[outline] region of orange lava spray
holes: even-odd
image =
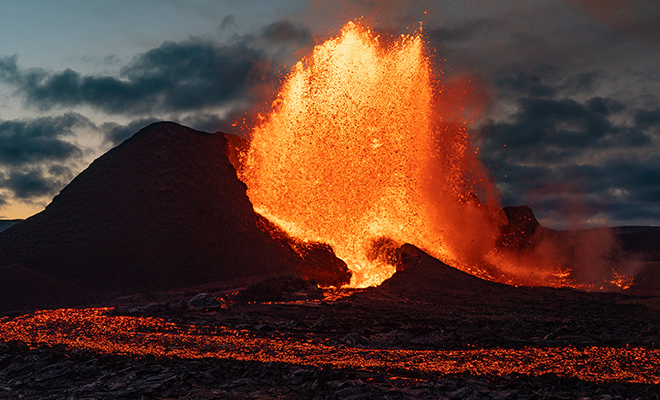
[[[441,86],[434,77],[421,32],[401,36],[386,44],[370,30],[350,21],[337,37],[315,47],[312,55],[295,66],[285,81],[271,112],[252,132],[252,140],[241,177],[248,187],[248,194],[256,210],[279,225],[295,238],[329,243],[353,272],[352,287],[365,287],[379,284],[394,273],[396,268],[374,254],[384,243],[392,246],[408,242],[416,245],[435,256],[471,273],[486,272],[475,267],[494,246],[499,226],[494,208],[482,205],[473,194],[485,191],[492,194],[488,181],[479,176],[478,163],[469,144],[464,124],[449,124],[437,115],[443,101]]]

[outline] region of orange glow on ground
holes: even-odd
[[[616,273],[616,271],[613,275],[613,279],[610,283],[623,290],[625,290],[629,289],[633,286],[634,282],[634,278],[630,276],[624,274]]]
[[[625,382],[651,384],[660,383],[660,350],[633,348],[588,347],[583,349],[572,347],[545,348],[457,350],[451,351],[419,350],[372,349],[327,346],[310,339],[306,342],[279,333],[267,338],[252,336],[250,332],[220,327],[207,327],[170,323],[158,318],[114,317],[104,315],[108,308],[90,309],[64,309],[38,312],[0,323],[0,341],[16,340],[33,346],[44,345],[63,345],[72,350],[81,349],[106,353],[130,355],[151,355],[159,357],[203,358],[208,357],[232,359],[245,361],[278,362],[315,366],[327,365],[340,368],[376,368],[397,369],[442,374],[470,373],[477,375],[495,375],[524,374],[533,376],[552,374],[562,377],[574,377],[591,382]]]

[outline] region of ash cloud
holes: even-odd
[[[573,10],[583,13],[593,20],[604,23],[625,34],[643,40],[648,43],[656,46],[660,46],[660,25],[657,20],[660,18],[660,3],[654,0],[610,1],[588,0],[562,0],[563,3]]]
[[[18,92],[24,96],[26,105],[35,106],[42,110],[49,110],[55,107],[71,107],[87,105],[108,113],[125,114],[148,113],[154,111],[183,111],[223,105],[235,100],[246,92],[246,82],[256,62],[264,59],[264,53],[241,42],[222,47],[208,40],[192,38],[183,42],[165,42],[158,47],[136,56],[130,63],[121,69],[120,76],[88,76],[69,69],[59,72],[52,72],[36,69],[22,69],[17,64],[17,57],[4,57],[0,65],[0,78],[5,83],[14,86]]]
[[[454,27],[449,27],[443,26],[432,28],[428,34],[429,39],[434,43],[443,46],[450,44],[454,45],[464,43],[482,35],[486,33],[491,32],[496,29],[497,22],[491,19],[479,19],[477,20],[469,21]]]
[[[80,114],[68,113],[61,116],[55,116],[43,117],[30,120],[0,121],[0,165],[9,166],[17,166],[48,161],[60,161],[81,156],[82,152],[80,148],[63,138],[72,135],[74,128],[89,124],[88,120]]]
[[[238,102],[252,102],[251,86],[276,82],[277,72],[272,67],[273,60],[314,44],[312,32],[304,26],[281,20],[265,26],[255,35],[234,36],[230,43],[220,44],[209,38],[193,37],[181,42],[166,41],[159,46],[138,55],[120,70],[119,76],[88,75],[69,69],[54,72],[36,68],[24,68],[19,65],[17,56],[0,56],[0,82],[14,88],[17,93],[24,97],[26,106],[44,111],[66,107],[89,106],[109,114],[142,115],[158,112],[174,112],[197,111],[212,107],[228,106]],[[228,30],[236,23],[229,15],[220,26]]]
[[[74,163],[83,156],[84,150],[69,140],[73,136],[76,129],[93,128],[93,124],[80,114],[68,113],[60,116],[43,117],[27,120],[0,121],[0,190],[4,190],[3,204],[11,197],[26,200],[54,194],[73,178],[74,174],[69,164]]]
[[[314,43],[314,37],[311,30],[301,25],[295,25],[289,21],[281,20],[268,25],[262,30],[261,35],[262,38],[270,42],[282,43],[284,42],[293,43],[297,43],[301,46],[308,46]]]
[[[24,199],[51,194],[55,191],[60,189],[62,185],[62,180],[55,178],[46,178],[40,170],[31,170],[23,172],[14,170],[4,179],[0,183],[4,187],[12,191],[17,198]]]
[[[660,129],[660,109],[638,109],[618,99],[597,96],[578,101],[573,98],[554,95],[563,93],[560,86],[548,86],[551,90],[538,90],[538,86],[530,87],[529,83],[542,86],[543,82],[520,79],[519,73],[513,81],[525,83],[515,87],[528,96],[517,99],[517,112],[497,121],[488,121],[480,127],[479,135],[483,141],[483,152],[487,165],[500,183],[505,203],[518,204],[526,200],[534,203],[542,218],[560,210],[579,209],[585,217],[603,216],[608,215],[614,222],[623,223],[642,220],[641,213],[656,219],[657,212],[647,213],[660,203],[660,159],[648,150],[656,148]],[[512,81],[502,80],[501,85],[511,85]],[[647,210],[635,214],[630,209]]]

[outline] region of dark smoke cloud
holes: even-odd
[[[276,82],[277,72],[271,65],[278,59],[315,44],[311,30],[301,25],[296,25],[288,21],[277,21],[262,28],[257,35],[235,36],[229,44],[219,44],[210,39],[193,38],[180,42],[168,41],[153,49],[138,55],[128,64],[121,69],[119,76],[85,75],[71,69],[55,72],[38,69],[26,69],[19,65],[17,56],[0,56],[0,82],[15,88],[16,92],[24,97],[26,106],[45,111],[55,108],[89,106],[107,113],[129,115],[141,115],[198,111],[211,107],[234,106],[246,108],[252,103],[262,101],[253,87]],[[229,29],[236,23],[231,14],[221,24],[221,29]]]
[[[505,77],[498,82],[500,87],[506,90],[509,90],[513,92],[536,97],[548,97],[556,95],[558,90],[552,86],[542,83],[540,77],[536,75],[523,72],[518,72],[514,77]]]
[[[77,162],[83,155],[84,150],[66,139],[73,136],[76,129],[95,129],[94,125],[82,115],[70,113],[59,116],[43,117],[27,120],[0,121],[0,190],[5,190],[0,203],[6,204],[8,198],[12,197],[26,200],[54,194],[73,178],[74,173],[69,164]]]
[[[0,185],[5,188],[11,190],[16,198],[25,199],[51,194],[58,190],[63,186],[63,182],[57,178],[48,178],[44,176],[40,170],[29,170],[24,172],[18,171],[13,171],[4,179],[0,181]]]
[[[236,24],[236,20],[234,15],[231,14],[226,16],[223,20],[220,25],[220,31],[223,31],[222,32],[238,28],[238,25]]]
[[[313,26],[330,24],[340,27],[348,21],[362,19],[371,27],[378,26],[399,27],[416,26],[424,16],[424,10],[438,16],[448,4],[434,0],[417,0],[413,2],[396,0],[311,0],[306,15],[301,17]]]
[[[301,25],[295,25],[289,21],[283,21],[277,21],[266,26],[261,33],[261,37],[271,42],[280,43],[285,42],[292,43],[296,43],[302,46],[308,46],[314,43],[314,37],[311,30]]]
[[[584,13],[594,20],[604,23],[621,32],[627,35],[641,39],[652,45],[660,46],[660,24],[658,24],[660,17],[660,3],[655,0],[561,0],[572,10]]]
[[[21,80],[22,74],[18,67],[17,63],[18,55],[14,55],[12,56],[0,56],[0,81],[11,84],[18,84]]]
[[[273,67],[273,70],[278,70],[275,66],[287,65],[292,65],[298,62],[301,58],[310,53],[316,42],[315,36],[312,30],[305,26],[300,24],[295,24],[287,20],[279,20],[260,28],[256,34],[252,34],[244,35],[241,40],[256,48],[262,49],[267,56]],[[273,77],[277,76],[277,71],[272,76]]]
[[[588,148],[619,146],[642,146],[650,143],[651,137],[645,133],[641,125],[629,126],[615,125],[607,118],[620,111],[620,105],[616,100],[596,97],[584,103],[580,103],[572,99],[523,98],[519,100],[519,111],[513,116],[514,122],[491,123],[486,125],[484,135],[506,141],[508,157],[523,158],[527,156],[524,152],[531,146],[544,149],[549,161],[556,161]]]
[[[268,64],[264,52],[241,41],[222,47],[208,40],[192,38],[183,42],[165,42],[158,47],[136,56],[129,64],[122,69],[119,77],[85,75],[69,69],[59,72],[51,72],[37,69],[27,70],[20,68],[17,63],[17,57],[3,57],[0,61],[0,80],[15,87],[18,92],[24,96],[26,105],[48,110],[57,107],[90,106],[108,113],[127,114],[138,114],[156,111],[162,112],[195,110],[215,106],[221,106],[239,99],[247,93],[247,80],[269,80],[273,78],[270,70],[263,68],[254,69],[255,64]],[[266,76],[254,76],[255,72]]]
[[[456,27],[449,27],[443,26],[432,28],[427,33],[428,38],[431,42],[439,46],[443,46],[461,44],[475,38],[493,31],[496,29],[497,22],[489,19],[479,19],[477,20],[469,21]]]
[[[577,207],[586,210],[583,216],[593,216],[599,213],[609,215],[613,220],[622,222],[641,215],[630,210],[635,209],[651,218],[656,212],[647,213],[660,201],[660,158],[648,155],[648,148],[660,132],[660,109],[649,110],[635,109],[617,99],[596,97],[580,102],[570,98],[554,98],[538,90],[526,91],[536,93],[540,97],[523,97],[518,100],[518,111],[502,121],[487,121],[480,129],[479,135],[482,139],[482,153],[489,168],[500,182],[505,202],[513,205],[532,201],[542,217],[550,213]],[[562,90],[556,87],[551,92],[558,93]],[[622,160],[622,151],[628,158]]]
[[[614,161],[607,164],[601,169],[599,178],[605,183],[600,189],[607,189],[610,187],[625,187],[629,194],[630,200],[638,202],[649,203],[660,202],[660,157],[655,156],[643,161],[628,160],[626,161]]]
[[[549,97],[583,95],[592,93],[598,87],[603,84],[605,80],[601,71],[593,71],[573,73],[569,71],[562,70],[555,66],[547,64],[540,64],[530,68],[518,65],[516,73],[510,73],[496,79],[495,84],[501,92],[500,96],[515,99],[522,97]]]
[[[62,138],[72,134],[74,128],[90,125],[86,118],[78,114],[68,113],[61,116],[43,117],[31,120],[9,121],[0,121],[0,165],[11,166],[19,166],[32,163],[39,163],[47,161],[55,161],[78,157],[82,156],[82,152],[77,146]]]
[[[177,121],[185,126],[189,126],[198,130],[211,133],[220,131],[226,133],[234,132],[236,129],[236,122],[239,118],[241,114],[231,114],[224,118],[222,118],[214,114],[195,114],[197,115],[181,118]]]
[[[660,127],[660,108],[655,110],[640,110],[635,113],[635,123],[639,126],[643,128],[656,128]]]
[[[475,145],[497,181],[506,205],[528,204],[549,225],[554,217],[561,218],[567,209],[582,208],[584,219],[610,218],[610,224],[659,224],[655,182],[640,179],[639,175],[653,177],[657,164],[652,155],[660,153],[660,100],[657,93],[660,81],[659,53],[650,51],[648,43],[640,41],[640,37],[603,25],[593,12],[600,6],[612,17],[615,6],[626,2],[566,0],[575,3],[589,3],[590,20],[585,17],[586,10],[574,5],[569,9],[560,4],[538,4],[538,13],[551,16],[534,20],[539,25],[533,26],[505,22],[500,18],[486,31],[473,30],[470,39],[452,47],[447,57],[464,61],[461,67],[478,69],[492,86],[493,104],[475,128]],[[568,227],[559,220],[555,227]],[[624,6],[626,13],[635,7]]]

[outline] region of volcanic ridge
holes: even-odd
[[[257,279],[294,273],[303,260],[292,248],[284,233],[276,241],[262,229],[268,222],[255,213],[246,195],[246,187],[237,177],[234,168],[228,159],[228,145],[224,135],[200,132],[171,122],[151,124],[96,160],[57,195],[45,210],[0,233],[0,309],[68,305],[139,292],[163,290],[248,277]],[[339,285],[351,278],[346,268],[327,248],[316,252],[340,265],[339,280],[327,282]],[[312,271],[311,276],[324,279]]]

